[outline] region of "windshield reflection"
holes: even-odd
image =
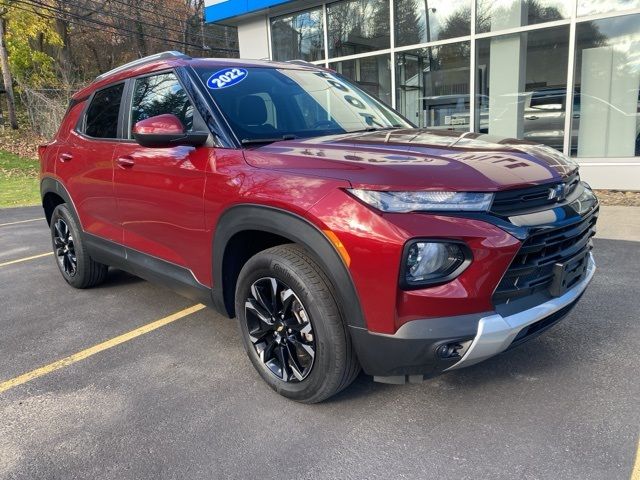
[[[409,122],[344,78],[330,71],[249,67],[245,79],[225,88],[207,88],[212,98],[217,104],[238,138],[245,144],[276,141],[285,138],[307,138],[317,136],[385,129],[414,127]],[[205,86],[211,84],[206,81],[217,72],[212,69],[199,69],[198,73]]]

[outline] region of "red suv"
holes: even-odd
[[[582,295],[596,270],[591,251],[599,203],[588,185],[580,181],[577,165],[553,149],[527,142],[467,132],[417,130],[410,122],[335,72],[310,65],[227,59],[193,59],[173,51],[129,63],[102,76],[74,96],[55,140],[40,147],[42,200],[60,270],[65,280],[75,288],[90,288],[105,280],[109,265],[166,285],[231,317],[237,316],[246,352],[262,378],[281,395],[303,402],[319,402],[349,385],[361,369],[379,381],[394,383],[415,382],[444,371],[471,365],[529,340],[565,316]]]

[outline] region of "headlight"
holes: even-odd
[[[458,192],[436,191],[414,192],[368,190],[356,189],[349,189],[348,191],[364,202],[381,211],[386,212],[438,211],[487,211],[491,205],[493,198],[493,193]]]
[[[451,280],[461,273],[471,261],[471,253],[468,247],[462,243],[433,240],[413,240],[406,245],[403,258],[400,283],[404,289],[418,288]]]

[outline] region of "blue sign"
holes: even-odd
[[[217,22],[266,9],[275,6],[290,2],[291,0],[205,0],[205,8],[204,10],[205,22]]]
[[[248,72],[245,68],[227,68],[216,72],[209,77],[206,83],[208,88],[213,89],[221,89],[235,85],[242,81],[248,76]]]

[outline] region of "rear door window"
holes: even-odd
[[[162,114],[172,114],[179,118],[187,131],[193,130],[194,110],[186,92],[173,73],[165,73],[156,75],[139,78],[135,81],[131,114],[130,131],[138,121]]]
[[[124,88],[124,82],[116,85],[103,89],[95,93],[86,113],[84,133],[90,137],[99,138],[118,138],[118,121],[121,101]]]

